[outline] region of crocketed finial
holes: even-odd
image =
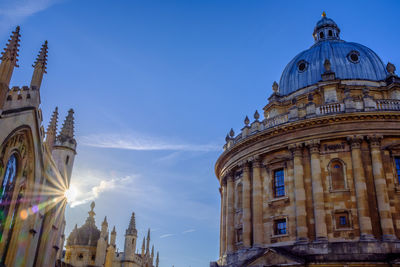
[[[63,124],[59,137],[61,137],[65,139],[72,139],[74,136],[74,119],[73,115],[74,113],[73,109],[68,110],[68,114]]]
[[[46,132],[46,141],[49,147],[51,148],[54,144],[54,142],[56,137],[58,118],[58,107],[56,107],[55,110],[54,110],[50,121]]]
[[[18,57],[17,59],[19,50],[18,47],[20,46],[19,43],[20,39],[18,38],[22,35],[20,35],[20,28],[18,25],[15,30],[10,37],[7,44],[5,50],[4,48],[4,52],[1,53],[1,60],[4,61],[8,60],[12,62],[15,67],[20,67],[17,65]]]
[[[45,72],[43,73],[47,73],[46,70],[47,63],[48,49],[48,44],[47,39],[42,46],[36,59],[33,65],[31,65],[35,68],[40,68]]]
[[[245,127],[246,126],[248,126],[250,122],[250,121],[247,115],[244,120]]]
[[[254,118],[257,122],[258,120],[260,117],[260,116],[257,110],[256,110],[254,114]]]

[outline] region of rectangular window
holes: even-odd
[[[274,234],[277,235],[283,235],[287,233],[286,223],[286,219],[279,219],[274,221]]]
[[[275,197],[281,197],[285,195],[284,175],[284,169],[274,170],[274,193]]]
[[[395,157],[396,172],[398,180],[399,184],[400,182],[400,157]]]
[[[347,211],[342,211],[344,212],[337,212],[335,215],[336,229],[345,228],[350,228],[349,215]]]

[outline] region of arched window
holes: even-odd
[[[236,209],[240,210],[241,208],[242,210],[242,202],[243,192],[243,188],[242,183],[240,183],[237,185],[236,192],[236,197],[237,195],[236,202]]]
[[[19,203],[21,198],[19,195],[16,201],[14,208],[10,210],[10,207],[12,203],[13,195],[16,183],[17,169],[17,159],[15,154],[12,154],[8,160],[6,167],[4,176],[1,184],[0,193],[0,239],[3,243],[3,233],[7,230],[7,237],[5,241],[5,247],[2,258],[1,257],[1,262],[4,263],[6,258],[12,235],[19,207]],[[6,224],[7,222],[7,217],[11,217],[8,227]],[[13,212],[8,216],[10,211]],[[9,228],[6,230],[6,226]]]
[[[345,175],[344,164],[339,159],[335,159],[331,161],[330,166],[331,190],[337,190],[346,189]]]
[[[69,162],[69,156],[67,155],[65,163],[67,166]]]
[[[321,30],[320,34],[320,38],[324,38],[324,34]]]
[[[12,198],[15,186],[16,177],[17,171],[17,159],[15,155],[16,154],[12,154],[9,159],[7,163],[4,176],[1,184],[0,193],[0,230],[2,234],[3,232],[11,203]],[[0,238],[1,241],[1,235]]]

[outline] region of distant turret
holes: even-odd
[[[54,111],[48,126],[46,134],[46,144],[51,151],[55,142],[57,132],[58,114],[58,107],[56,107]]]
[[[2,110],[4,105],[9,88],[10,81],[13,73],[14,67],[18,67],[17,63],[18,59],[19,43],[20,39],[19,40],[20,34],[19,35],[20,27],[18,26],[9,39],[5,49],[1,54],[0,75],[0,110]]]
[[[124,260],[127,261],[133,261],[135,256],[136,246],[137,236],[137,232],[135,218],[135,214],[133,211],[130,221],[129,225],[126,231],[125,237],[124,254]]]
[[[31,82],[31,87],[36,87],[38,90],[41,86],[43,75],[48,72],[46,72],[47,61],[48,43],[49,42],[45,41],[40,50],[38,56],[36,60],[32,66],[34,67],[34,70]]]
[[[100,237],[97,242],[96,252],[95,263],[96,266],[104,266],[106,258],[106,254],[108,243],[107,245],[108,237],[108,226],[107,217],[105,217],[101,228]]]
[[[116,238],[116,233],[115,226],[114,226],[110,236],[110,244],[114,246],[115,248],[116,242],[115,244]]]
[[[156,263],[156,267],[159,267],[159,252],[157,252]]]
[[[69,186],[73,165],[74,160],[76,153],[76,146],[77,144],[74,138],[74,116],[73,118],[74,110],[70,109],[66,118],[63,124],[60,134],[56,138],[53,148],[53,152],[52,152],[54,160],[55,160],[60,172],[63,176],[65,180],[66,185],[67,189]]]
[[[144,257],[145,253],[145,237],[143,237],[143,240],[141,253],[142,259]]]
[[[153,265],[154,255],[154,245],[152,246],[151,255],[151,262]]]
[[[150,227],[148,230],[147,238],[146,251],[146,255],[148,255],[149,257],[150,252],[150,248],[149,250],[150,244]]]

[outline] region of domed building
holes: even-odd
[[[96,226],[95,221],[94,202],[91,202],[91,209],[88,213],[89,215],[84,224],[80,228],[76,225],[68,237],[67,240],[65,255],[63,263],[69,264],[67,266],[82,267],[92,266],[95,267],[159,267],[159,252],[154,260],[154,247],[153,245],[150,253],[150,228],[147,234],[147,243],[143,237],[141,253],[136,253],[136,248],[138,233],[137,234],[135,215],[133,212],[130,222],[125,234],[125,243],[124,252],[118,252],[116,246],[116,235],[115,226],[109,235],[107,218],[105,217],[100,230]]]
[[[217,262],[212,262],[210,266],[400,266],[400,79],[395,73],[395,66],[390,63],[385,65],[376,53],[363,45],[341,40],[339,26],[324,14],[316,24],[313,34],[315,42],[313,46],[294,57],[284,69],[279,83],[273,82],[273,92],[264,108],[264,120],[256,110],[253,123],[246,117],[240,133],[236,135],[233,130],[227,135],[223,153],[216,162],[215,171],[220,184],[221,204],[220,245],[220,255]]]

